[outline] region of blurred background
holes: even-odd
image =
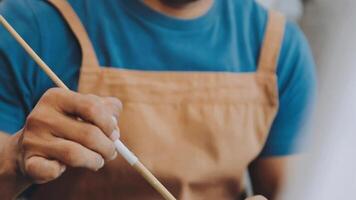
[[[298,157],[297,163],[291,166],[285,191],[281,195],[280,199],[297,200],[316,200],[355,199],[356,181],[356,144],[356,87],[355,75],[356,71],[356,14],[354,10],[356,4],[356,0],[259,0],[260,3],[269,8],[281,11],[290,19],[298,22],[306,35],[313,51],[317,66],[318,82],[318,97],[316,103],[316,110],[307,139],[300,144],[301,148],[306,149],[306,153]]]

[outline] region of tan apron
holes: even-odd
[[[63,16],[78,40],[81,47],[83,57],[79,83],[79,92],[96,94],[102,96],[114,96],[120,99],[124,105],[119,124],[122,132],[122,140],[174,195],[179,200],[226,200],[239,199],[240,192],[243,190],[242,177],[249,163],[257,157],[263,147],[278,108],[278,93],[275,69],[284,32],[284,17],[271,11],[257,73],[202,72],[178,72],[168,71],[162,72],[126,70],[110,67],[100,67],[92,45],[82,24],[69,4],[63,0],[49,0]],[[110,162],[102,169],[96,173],[83,169],[73,169],[68,171],[59,179],[40,187],[34,192],[33,199],[74,199],[93,199],[154,200],[163,199],[120,156],[114,161]]]

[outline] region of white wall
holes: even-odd
[[[315,0],[305,8],[305,15],[301,23],[310,41],[315,54],[318,67],[319,85],[319,94],[316,115],[312,131],[313,133],[309,154],[300,159],[291,172],[291,177],[284,193],[280,199],[297,200],[324,200],[347,199],[356,199],[356,90],[356,0]]]
[[[287,16],[287,18],[294,21],[298,21],[302,15],[303,13],[303,9],[301,0],[256,0],[267,8],[269,8],[277,10],[283,13]]]

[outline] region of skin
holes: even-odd
[[[2,133],[0,143],[2,148],[0,152],[1,163],[0,168],[0,195],[6,199],[12,199],[29,186],[34,183],[44,184],[57,178],[65,171],[67,167],[78,167],[85,168],[96,171],[103,167],[105,162],[115,159],[117,154],[112,140],[117,139],[119,134],[116,128],[117,124],[118,114],[121,109],[121,102],[115,98],[103,98],[92,95],[85,95],[62,89],[55,88],[49,90],[44,94],[28,117],[22,130],[13,136],[6,136]]]
[[[250,197],[245,200],[268,200],[266,198],[260,195],[257,196],[251,197]]]
[[[271,157],[258,159],[251,163],[249,169],[250,176],[254,192],[257,194],[262,194],[266,197],[271,200],[276,199],[282,187],[283,187],[286,176],[287,168],[287,163],[291,162],[293,158],[292,156],[285,156],[281,157]]]
[[[92,95],[85,95],[61,89],[55,88],[47,91],[42,97],[27,118],[24,127],[14,135],[5,134],[0,132],[0,196],[4,199],[13,199],[32,184],[37,183],[46,183],[60,177],[65,171],[67,167],[79,167],[97,171],[108,161],[115,159],[117,155],[112,140],[117,139],[120,133],[116,130],[118,115],[122,107],[120,100],[113,98],[103,98]],[[267,158],[257,160],[251,164],[250,171],[255,192],[273,200],[283,182],[285,165],[290,158],[284,157],[280,158]],[[190,19],[198,17],[206,13],[212,4],[214,0],[144,0],[145,4],[158,12],[181,19]],[[265,200],[260,196],[248,198],[248,200]]]

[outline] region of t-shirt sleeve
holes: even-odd
[[[27,115],[33,107],[33,97],[32,93],[35,85],[36,75],[35,64],[16,41],[11,36],[1,24],[0,27],[0,131],[12,134],[21,129],[25,121]],[[39,51],[39,30],[38,32],[36,21],[31,10],[31,6],[27,0],[5,0],[0,3],[0,14],[4,16],[7,20],[28,43],[33,47],[35,51]]]
[[[296,145],[306,131],[305,127],[310,118],[316,91],[315,65],[311,51],[306,38],[302,32],[296,24],[288,22],[286,28],[284,39],[277,70],[279,91],[279,110],[273,123],[266,143],[261,153],[260,157],[277,156],[282,156],[292,154],[297,151]]]

